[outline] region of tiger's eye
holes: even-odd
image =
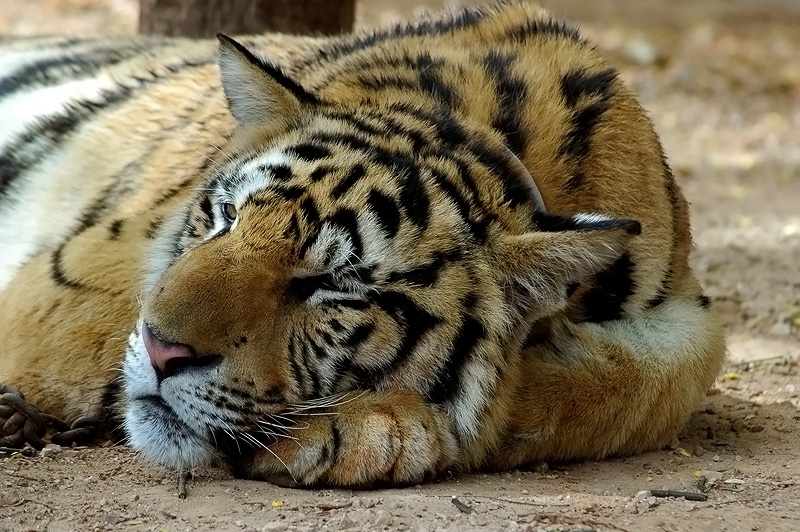
[[[222,203],[222,211],[225,218],[228,222],[232,223],[237,219],[238,213],[236,206],[232,203]]]

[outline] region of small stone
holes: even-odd
[[[522,489],[521,492],[523,495],[527,495],[529,494],[529,490],[527,489]]]
[[[105,517],[105,522],[109,524],[110,525],[116,525],[121,522],[122,518],[121,514],[120,514],[116,512],[109,512]]]
[[[650,42],[640,38],[635,38],[626,43],[622,50],[625,57],[634,64],[645,66],[653,64],[660,60],[660,55],[656,46]]]
[[[735,432],[739,433],[743,431],[745,427],[744,422],[740,419],[735,419],[731,421],[731,429]]]
[[[635,500],[634,502],[633,500],[628,502],[625,506],[625,510],[629,513],[634,514],[638,514],[639,512],[638,507]]]
[[[722,461],[719,455],[714,455],[713,459],[712,460],[716,462]]]
[[[353,528],[357,525],[356,524],[349,516],[345,515],[340,521],[338,526],[340,530],[345,530]]]
[[[261,529],[261,532],[283,532],[287,531],[289,527],[288,524],[281,522],[273,522],[265,524]]]
[[[751,432],[755,432],[754,433],[763,431],[766,428],[762,425],[758,424],[753,424],[748,426],[748,430]]]
[[[377,514],[375,521],[375,525],[382,528],[387,527],[391,524],[392,520],[392,516],[384,510],[380,510]]]
[[[777,321],[771,328],[769,332],[770,335],[775,336],[783,337],[791,335],[791,323],[784,321]]]
[[[61,452],[63,449],[59,444],[48,443],[40,452],[40,456],[44,458],[46,457],[53,456]]]
[[[637,492],[635,496],[634,497],[635,500],[642,500],[647,499],[647,498],[652,496],[652,494],[650,490],[642,490],[638,492]]]
[[[237,520],[234,522],[235,526],[236,526],[240,528],[244,527],[244,522],[241,520]]]
[[[20,497],[16,492],[12,491],[3,491],[0,495],[0,506],[10,506],[15,504],[20,501]]]
[[[722,473],[716,471],[704,469],[700,471],[700,476],[710,480],[718,480],[722,478]]]
[[[470,523],[476,526],[484,526],[488,525],[489,521],[485,515],[481,514],[471,514],[469,518]]]
[[[547,463],[543,462],[538,464],[533,468],[533,472],[541,474],[547,473],[549,471],[549,467]]]
[[[651,496],[644,499],[647,504],[648,508],[653,508],[659,505],[659,503],[655,496]]]
[[[736,478],[731,478],[724,480],[725,485],[726,484],[733,485],[742,485],[746,482],[744,480]]]

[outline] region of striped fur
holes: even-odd
[[[687,264],[691,245],[687,209],[649,120],[616,73],[576,32],[533,5],[513,0],[340,38],[320,39],[271,35],[235,40],[221,36],[218,55],[212,42],[159,39],[11,41],[0,50],[0,357],[0,378],[19,387],[43,410],[70,420],[86,414],[102,416],[109,431],[122,422],[129,442],[145,455],[171,467],[191,467],[222,458],[240,475],[286,484],[355,486],[415,483],[448,470],[500,470],[536,461],[599,458],[657,448],[672,439],[713,380],[725,353],[721,327]],[[148,340],[188,355],[156,372],[147,354]]]

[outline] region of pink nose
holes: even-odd
[[[188,345],[169,342],[158,338],[153,332],[148,324],[144,324],[142,331],[143,342],[153,366],[156,370],[160,380],[170,376],[180,367],[194,357],[192,350]]]

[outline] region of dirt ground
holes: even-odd
[[[653,117],[693,211],[696,269],[729,328],[729,361],[724,373],[672,448],[630,458],[578,464],[540,466],[534,471],[515,471],[498,475],[468,475],[402,490],[368,491],[280,489],[266,483],[236,480],[220,469],[197,470],[185,500],[177,497],[175,474],[144,462],[126,448],[62,449],[31,458],[0,454],[0,530],[266,530],[375,530],[642,531],[759,531],[800,530],[800,376],[800,68],[800,3],[790,0],[625,0],[609,1],[553,0],[549,6],[559,15],[579,23],[636,89]],[[0,0],[0,33],[134,32],[136,17],[136,0],[38,0],[34,2]],[[372,0],[359,3],[359,21],[368,25],[402,16],[419,9],[413,1]],[[697,492],[704,478],[706,501],[655,497],[643,490],[669,489]]]

